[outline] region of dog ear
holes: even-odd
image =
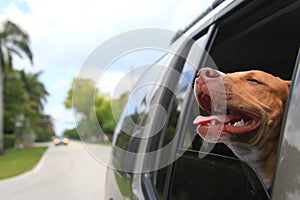
[[[289,81],[285,81],[285,82],[288,86],[289,88],[291,84],[291,83],[290,79]]]

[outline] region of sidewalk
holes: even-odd
[[[50,142],[37,142],[33,144],[33,147],[41,147],[50,146],[52,143],[52,141],[48,141]]]

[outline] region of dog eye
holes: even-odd
[[[251,83],[261,84],[265,84],[255,79],[251,78],[250,78],[246,80]]]

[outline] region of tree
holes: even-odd
[[[116,125],[116,122],[113,115],[112,108],[112,102],[110,97],[103,95],[99,95],[101,96],[97,96],[95,100],[95,109],[97,117],[97,119],[104,133],[107,134],[110,139],[112,139],[112,135]]]
[[[37,113],[39,113],[43,110],[44,106],[45,101],[46,103],[46,98],[49,94],[45,88],[45,87],[43,83],[39,81],[39,77],[41,74],[41,72],[35,73],[26,73],[23,71],[21,71],[21,78],[24,84],[24,87],[27,92],[28,92],[30,101],[32,101],[33,107],[33,109],[37,111]]]
[[[39,114],[41,115],[40,118],[39,125],[36,129],[35,132],[36,136],[36,140],[34,141],[40,142],[47,141],[51,140],[51,136],[54,136],[55,134],[53,126],[53,124],[51,116],[43,114]]]
[[[5,73],[4,82],[4,133],[13,133],[17,134],[19,141],[23,143],[25,147],[29,147],[34,139],[33,135],[34,133],[38,140],[45,140],[50,139],[50,136],[54,134],[53,130],[53,126],[51,117],[42,113],[45,101],[48,94],[43,84],[39,80],[39,75],[42,73],[25,73],[24,71],[20,71],[11,69]]]
[[[26,102],[24,102],[25,107],[22,113],[24,115],[23,130],[23,142],[25,147],[29,147],[33,141],[32,138],[34,133],[38,132],[40,133],[41,124],[41,120],[45,120],[48,119],[47,116],[42,114],[42,111],[44,107],[44,103],[46,102],[46,97],[49,95],[43,84],[39,80],[39,76],[42,72],[36,73],[26,73],[23,71],[20,72],[21,78],[24,84],[24,88],[27,94],[27,97]]]
[[[83,138],[90,140],[98,140],[103,141],[103,134],[98,132],[97,120],[94,109],[95,109],[94,102],[95,97],[97,94],[97,90],[94,83],[91,79],[79,78],[74,78],[72,84],[73,87],[69,89],[67,97],[64,102],[65,108],[73,108],[76,115],[79,116],[78,123],[79,123],[78,130]]]
[[[4,153],[3,142],[3,73],[5,70],[12,69],[12,60],[14,54],[20,57],[25,54],[31,63],[33,63],[33,56],[31,51],[29,47],[29,37],[27,33],[14,23],[8,20],[3,23],[3,27],[0,31],[0,155]]]
[[[69,89],[67,97],[64,102],[65,108],[73,108],[76,114],[80,116],[80,123],[78,124],[77,131],[84,134],[85,138],[86,137],[96,136],[98,140],[103,141],[104,137],[103,133],[110,139],[111,139],[118,120],[127,102],[129,94],[130,93],[126,92],[117,99],[113,99],[108,95],[103,94],[99,94],[99,92],[96,88],[93,81],[89,79],[79,78],[74,78],[72,85],[73,87]],[[70,133],[74,134],[74,129],[71,130],[66,130],[65,134],[66,133],[70,134]],[[100,132],[99,127],[104,133]]]
[[[20,115],[20,113],[22,113],[26,106],[25,102],[27,101],[28,96],[26,91],[24,87],[24,83],[21,78],[20,75],[20,71],[10,70],[12,71],[6,72],[4,79],[4,129],[4,133],[14,133],[15,131],[15,127],[19,125],[18,119]]]

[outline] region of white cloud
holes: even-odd
[[[113,92],[122,78],[125,76],[124,72],[120,71],[116,71],[118,72],[109,72],[105,73],[102,77],[99,78],[98,82],[97,87],[101,93],[108,94],[110,94],[112,97]]]
[[[143,28],[162,28],[176,31],[188,25],[193,19],[199,15],[204,8],[200,5],[207,4],[208,0],[203,1],[191,0],[183,0],[179,1],[169,0],[164,1],[158,0],[147,1],[133,0],[121,1],[123,0],[112,0],[108,1],[100,0],[29,0],[23,0],[27,5],[30,11],[25,11],[18,7],[18,3],[12,2],[9,5],[0,16],[0,20],[8,18],[15,22],[28,32],[31,38],[31,46],[34,56],[34,67],[29,67],[30,63],[26,60],[14,59],[15,67],[35,71],[43,70],[46,77],[50,69],[58,68],[60,72],[72,74],[78,71],[91,52],[99,45],[103,42],[112,37],[123,32]],[[46,112],[50,113],[56,119],[55,123],[56,129],[60,131],[66,126],[60,120],[64,121],[61,115],[69,116],[62,105],[61,98],[52,97],[48,104],[52,106],[57,103],[56,109],[50,109],[46,105]],[[59,73],[56,78],[50,82],[45,82],[47,88],[61,89],[65,94],[70,87],[63,87],[72,81],[70,77],[66,77],[62,80]],[[115,87],[110,80],[120,80],[123,76],[122,72],[113,74],[107,74],[103,80],[102,79],[105,90],[110,91]]]
[[[65,78],[62,78],[53,83],[52,87],[55,89],[59,89],[63,88],[68,89],[71,87],[71,83],[70,80],[69,80]]]
[[[46,110],[45,110],[48,114],[52,116],[53,121],[55,125],[55,130],[56,134],[62,134],[65,129],[71,129],[75,127],[75,119],[72,110],[66,110],[63,105],[59,105],[59,104],[55,106],[50,108],[46,108]]]

